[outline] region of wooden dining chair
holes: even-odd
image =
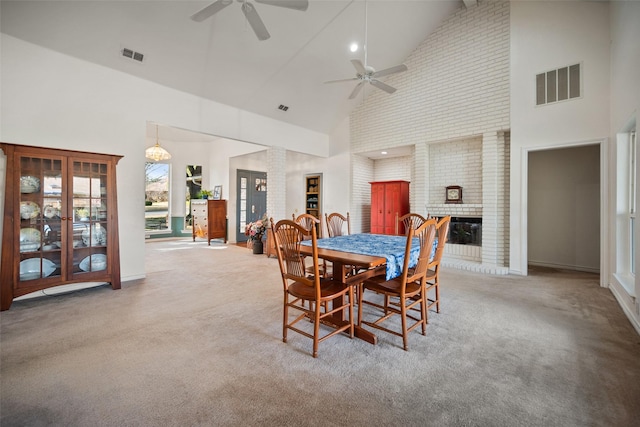
[[[312,215],[304,213],[297,216],[297,218],[295,214],[292,214],[292,218],[294,222],[300,225],[307,230],[310,231],[312,227],[319,231],[318,223],[319,225],[321,220]],[[310,239],[310,232],[305,235],[305,240]],[[317,231],[316,235],[318,236],[319,234]]]
[[[396,214],[395,231],[395,235],[406,234],[407,229],[413,228],[417,229],[424,223],[428,220],[419,214],[415,213],[408,213],[398,218]],[[402,223],[402,229],[399,227]]]
[[[348,211],[346,217],[338,213],[325,214],[325,220],[327,228],[328,235],[330,238],[333,237],[351,234],[350,221],[350,216]],[[344,226],[346,222],[347,230],[344,234]]]
[[[448,237],[448,233],[451,219],[451,216],[446,216],[439,219],[437,223],[437,245],[434,257],[429,264],[426,276],[426,286],[425,293],[427,300],[427,311],[435,305],[437,314],[440,312],[440,301],[439,276],[440,266],[446,242]],[[434,295],[432,299],[429,298],[429,292],[433,289],[434,291]]]
[[[306,214],[301,214],[296,217],[296,215],[292,213],[292,218],[294,222],[303,227],[307,232],[304,236],[304,240],[310,240],[311,236],[311,229],[317,230],[321,228],[317,226],[319,225],[321,220],[310,214]],[[326,261],[322,260],[322,262],[319,270],[322,277],[328,278],[329,276]],[[312,266],[308,266],[306,272],[313,275]]]
[[[408,228],[403,268],[401,276],[387,281],[385,276],[376,276],[363,282],[359,285],[358,306],[358,325],[366,325],[403,338],[403,349],[408,351],[408,333],[420,326],[422,335],[426,335],[426,299],[425,295],[426,275],[436,230],[436,221],[432,219],[423,223],[419,228]],[[373,321],[364,321],[363,316],[363,304],[371,306],[383,313]],[[420,248],[417,263],[414,267],[409,268],[410,256],[414,238],[418,238]],[[390,326],[382,326],[382,323],[388,320],[395,315],[399,315],[401,319],[401,332]],[[384,303],[378,303],[379,299],[375,300],[369,300],[364,298],[367,289],[384,297]],[[390,297],[398,300],[397,304],[388,304]],[[413,308],[418,309],[418,316],[414,315]],[[407,321],[414,321],[411,325],[407,325]]]
[[[316,233],[315,228],[311,228],[312,266],[315,274],[307,276],[303,257],[300,251],[300,246],[308,230],[291,220],[281,220],[274,224],[271,220],[277,256],[282,277],[284,293],[283,316],[283,342],[287,343],[287,333],[289,329],[313,340],[313,358],[317,357],[318,351],[318,344],[326,339],[339,333],[348,331],[350,338],[354,337],[353,296],[353,286],[344,284],[339,281],[321,278],[319,271],[319,264]],[[326,318],[338,315],[345,318],[348,311],[348,322],[337,324],[333,321],[321,322]],[[298,323],[305,319],[310,319],[313,325],[313,332],[303,329]],[[320,323],[333,330],[320,337]],[[290,321],[290,310],[295,312],[293,317]]]

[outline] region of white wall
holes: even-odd
[[[612,133],[619,132],[629,120],[637,118],[640,110],[640,41],[640,3],[636,1],[611,1],[610,11],[611,61],[611,115]]]
[[[322,189],[321,212],[323,219],[325,215],[336,211],[345,215],[349,208],[349,199],[350,191],[348,175],[348,169],[349,153],[344,153],[326,158],[322,158],[289,151],[287,152],[286,165],[287,172],[286,177],[286,218],[290,219],[291,213],[298,215],[305,212],[305,192],[304,179],[306,175],[322,173]],[[323,236],[327,234],[323,221]]]
[[[510,182],[511,208],[510,268],[513,273],[526,274],[527,268],[527,151],[606,139],[609,134],[609,5],[605,2],[511,2],[511,167]],[[581,98],[540,107],[535,107],[535,74],[545,71],[582,62],[583,85]]]
[[[325,157],[329,150],[329,136],[321,134],[248,113],[177,91],[112,70],[27,43],[2,33],[1,37],[2,91],[2,106],[0,139],[12,143],[125,155],[117,166],[122,279],[128,280],[144,276],[144,206],[140,201],[144,191],[144,158],[146,122],[151,121],[190,130],[268,145],[276,145]]]
[[[607,277],[610,288],[639,334],[640,331],[640,257],[635,255],[636,271],[635,278],[621,276],[616,267],[624,264],[621,259],[627,256],[627,238],[619,235],[622,230],[615,230],[619,223],[616,208],[617,204],[616,195],[625,192],[626,182],[616,182],[616,171],[625,167],[616,163],[616,149],[615,144],[617,133],[626,132],[634,125],[637,132],[640,121],[640,41],[640,2],[624,1],[612,1],[610,7],[611,49],[611,101],[610,110],[611,128],[610,132],[611,140],[609,155],[611,159],[611,182],[615,182],[617,191],[610,191],[609,196],[611,220],[609,226],[609,233],[612,237],[608,243],[609,259],[612,267]],[[635,241],[640,243],[640,227],[636,228]],[[636,199],[640,201],[640,186],[636,191]],[[640,164],[640,151],[636,155],[636,164]],[[626,162],[628,156],[624,155],[619,160]],[[620,282],[626,279],[629,283]]]

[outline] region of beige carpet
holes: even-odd
[[[453,270],[443,271],[442,314],[431,313],[426,337],[412,332],[409,352],[402,351],[400,338],[377,332],[381,342],[375,346],[340,335],[320,344],[318,359],[311,358],[311,340],[291,332],[288,344],[281,342],[281,283],[276,259],[254,255],[245,248],[186,240],[147,243],[147,279],[126,283],[117,292],[106,286],[14,302],[10,310],[1,313],[0,422],[1,426],[211,426],[262,425],[285,426],[343,425],[356,426],[461,426],[633,426],[640,420],[640,339],[607,289],[599,288],[595,275],[538,269],[529,277],[479,275]]]

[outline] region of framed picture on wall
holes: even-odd
[[[214,186],[213,195],[213,200],[221,200],[222,186],[220,185],[216,186]]]

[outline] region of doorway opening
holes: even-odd
[[[527,241],[528,265],[533,266],[600,273],[601,249],[601,201],[600,144],[592,144],[528,152],[528,181]]]

